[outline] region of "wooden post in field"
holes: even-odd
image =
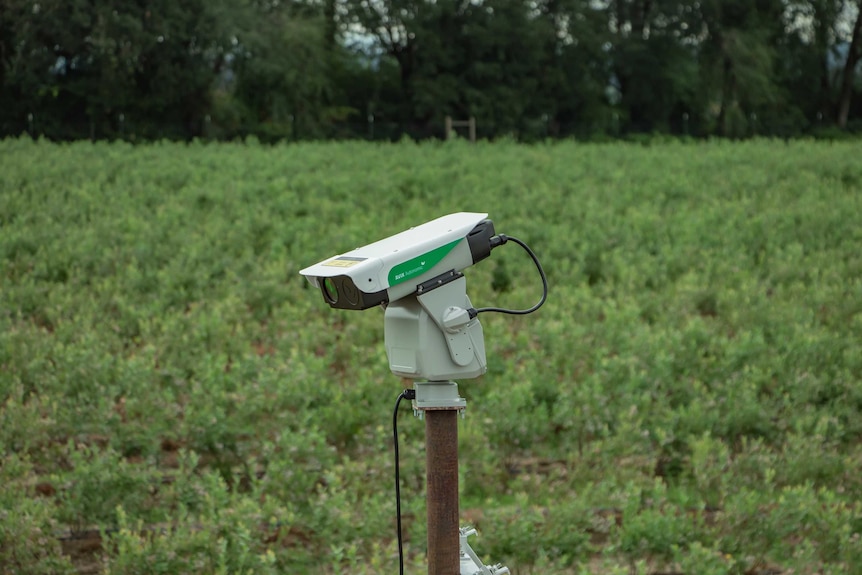
[[[458,448],[457,409],[441,409],[425,411],[426,433],[427,535],[428,575],[458,575],[460,562],[458,466]]]
[[[445,126],[446,140],[450,139],[453,133],[453,127],[468,127],[469,139],[471,143],[475,143],[476,139],[476,126],[475,117],[471,116],[468,120],[452,120],[451,116],[445,116]]]

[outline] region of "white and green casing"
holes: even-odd
[[[402,298],[415,292],[418,285],[451,270],[460,271],[490,255],[490,239],[494,234],[494,228],[486,213],[459,212],[444,216],[343,254],[337,255],[300,271],[312,285],[320,289],[325,300],[331,307],[345,309],[364,309]]]

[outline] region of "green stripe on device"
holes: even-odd
[[[463,239],[459,239],[434,249],[424,254],[401,263],[393,267],[390,271],[388,276],[389,286],[391,287],[421,274],[430,269],[440,262]]]

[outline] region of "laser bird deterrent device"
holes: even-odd
[[[428,539],[429,575],[500,575],[510,572],[504,566],[484,566],[465,540],[475,531],[458,527],[457,421],[454,415],[464,411],[466,404],[452,379],[475,378],[485,373],[487,366],[483,334],[479,316],[483,311],[522,315],[536,311],[546,301],[548,288],[546,276],[537,257],[523,241],[497,233],[486,213],[460,212],[441,217],[384,239],[330,258],[300,271],[320,291],[325,302],[333,308],[362,310],[377,306],[384,306],[384,342],[391,370],[396,375],[418,381],[397,399],[412,398],[414,413],[426,419],[426,471],[428,478]],[[543,292],[539,302],[526,310],[514,310],[495,307],[474,308],[466,292],[465,269],[488,257],[493,249],[510,241],[519,244],[530,256],[542,280]],[[396,491],[400,502],[396,464]],[[399,511],[399,549],[400,553],[400,515]]]
[[[448,270],[460,271],[487,257],[491,250],[490,240],[494,233],[493,223],[486,219],[487,214],[473,213],[457,213],[442,217],[373,243],[333,257],[300,271],[315,287],[319,287],[326,302],[335,309],[365,309],[384,303],[396,301],[414,293],[424,281]]]

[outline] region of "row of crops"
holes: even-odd
[[[538,313],[524,317],[482,315],[490,370],[480,379],[460,382],[469,407],[460,427],[461,516],[481,531],[473,546],[486,559],[524,573],[699,574],[857,573],[862,561],[862,174],[858,143],[790,142],[520,145],[513,143],[328,143],[265,147],[254,144],[64,144],[7,139],[0,146],[0,571],[14,573],[391,573],[397,569],[391,423],[393,402],[406,384],[387,371],[381,311],[332,311],[298,273],[299,268],[454,211],[488,212],[499,232],[520,237],[537,252],[549,276],[550,298]],[[542,289],[527,255],[509,245],[467,271],[469,295],[476,306],[529,307]],[[400,424],[402,493],[408,572],[425,571],[424,426],[405,411]]]

